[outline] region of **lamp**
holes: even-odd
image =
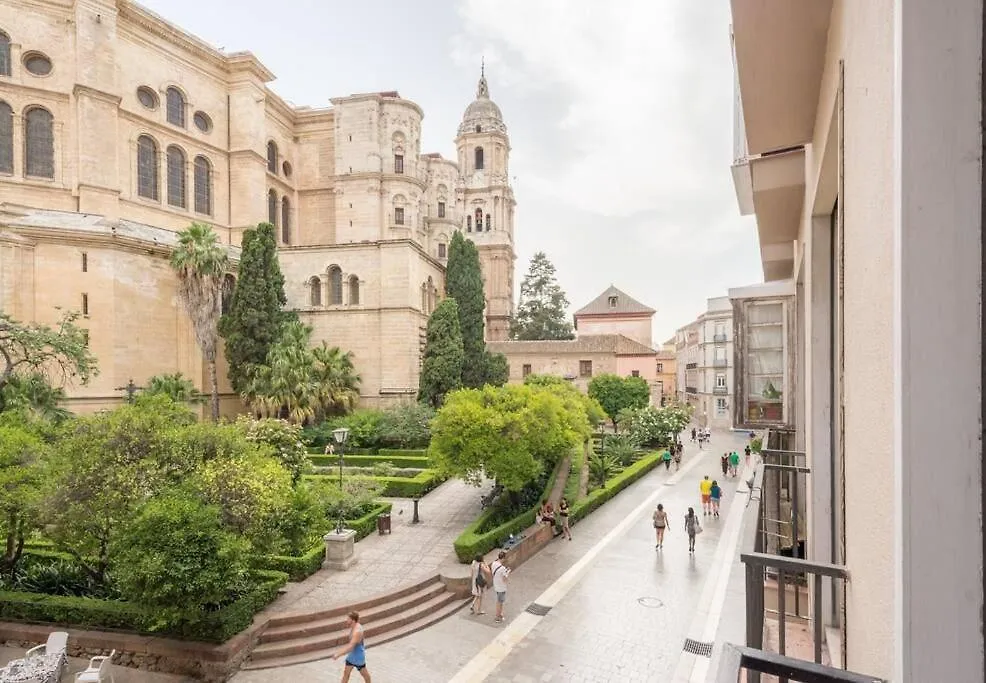
[[[339,475],[340,497],[340,503],[342,499],[343,489],[344,446],[349,434],[349,429],[345,428],[338,428],[332,431],[333,438],[339,447]],[[342,534],[343,530],[342,508],[340,504],[339,515],[336,528],[336,534]]]

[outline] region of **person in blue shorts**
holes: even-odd
[[[371,677],[369,672],[366,668],[364,639],[362,627],[359,623],[359,613],[354,611],[347,615],[347,626],[350,630],[350,639],[345,649],[333,656],[333,660],[345,655],[345,667],[341,683],[348,683],[353,669],[357,670],[366,683],[371,683]]]

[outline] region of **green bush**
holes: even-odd
[[[608,454],[603,454],[599,455],[591,455],[589,462],[589,478],[592,485],[596,487],[602,486],[613,477],[621,470],[620,465],[616,458]]]
[[[750,446],[752,453],[762,453],[763,441],[761,437],[756,437],[751,441]]]
[[[389,463],[399,468],[416,469],[427,469],[431,467],[431,462],[425,451],[402,451],[398,453],[415,453],[419,455],[392,455],[381,450],[380,454],[368,455],[351,455],[347,453],[344,459],[344,466],[351,467],[369,467],[382,463]],[[338,467],[338,456],[312,455],[310,459],[313,466],[320,467]]]
[[[421,497],[435,488],[444,481],[435,470],[427,469],[422,471],[413,477],[373,477],[369,476],[347,477],[343,480],[373,482],[383,485],[383,490],[378,495],[389,497],[395,497],[408,498]],[[323,486],[339,485],[336,477],[328,474],[324,475],[306,475],[306,480],[316,482]]]
[[[578,521],[609,500],[628,486],[641,478],[658,465],[663,455],[663,451],[642,456],[638,461],[607,481],[604,486],[593,491],[570,507],[570,524]]]
[[[427,448],[415,449],[402,449],[380,448],[378,451],[378,455],[382,457],[396,458],[421,458],[428,459],[428,452]]]

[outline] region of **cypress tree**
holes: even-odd
[[[429,319],[426,335],[426,344],[419,384],[419,400],[435,408],[441,407],[447,393],[461,386],[464,352],[459,323],[459,311],[455,299],[448,298],[442,301],[436,308]]]
[[[455,299],[458,306],[458,313],[464,356],[462,375],[462,386],[473,388],[482,387],[486,381],[487,360],[485,356],[484,321],[485,298],[478,250],[473,242],[464,238],[460,232],[455,232],[450,242],[445,283],[446,296]]]
[[[284,278],[278,263],[274,225],[263,223],[244,232],[237,278],[228,312],[220,321],[219,330],[225,341],[225,353],[229,368],[229,376],[235,392],[241,393],[247,384],[246,369],[251,364],[259,365],[265,363],[269,349],[278,340],[283,324],[295,315],[282,309],[287,302],[284,290]]]

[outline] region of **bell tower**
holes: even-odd
[[[500,109],[490,98],[489,89],[483,67],[477,89],[476,98],[466,109],[456,137],[459,171],[456,200],[462,222],[459,228],[478,248],[483,276],[486,304],[486,339],[490,341],[507,340],[513,309],[513,287],[515,260],[514,245],[514,211],[516,202],[509,181],[509,139]]]

